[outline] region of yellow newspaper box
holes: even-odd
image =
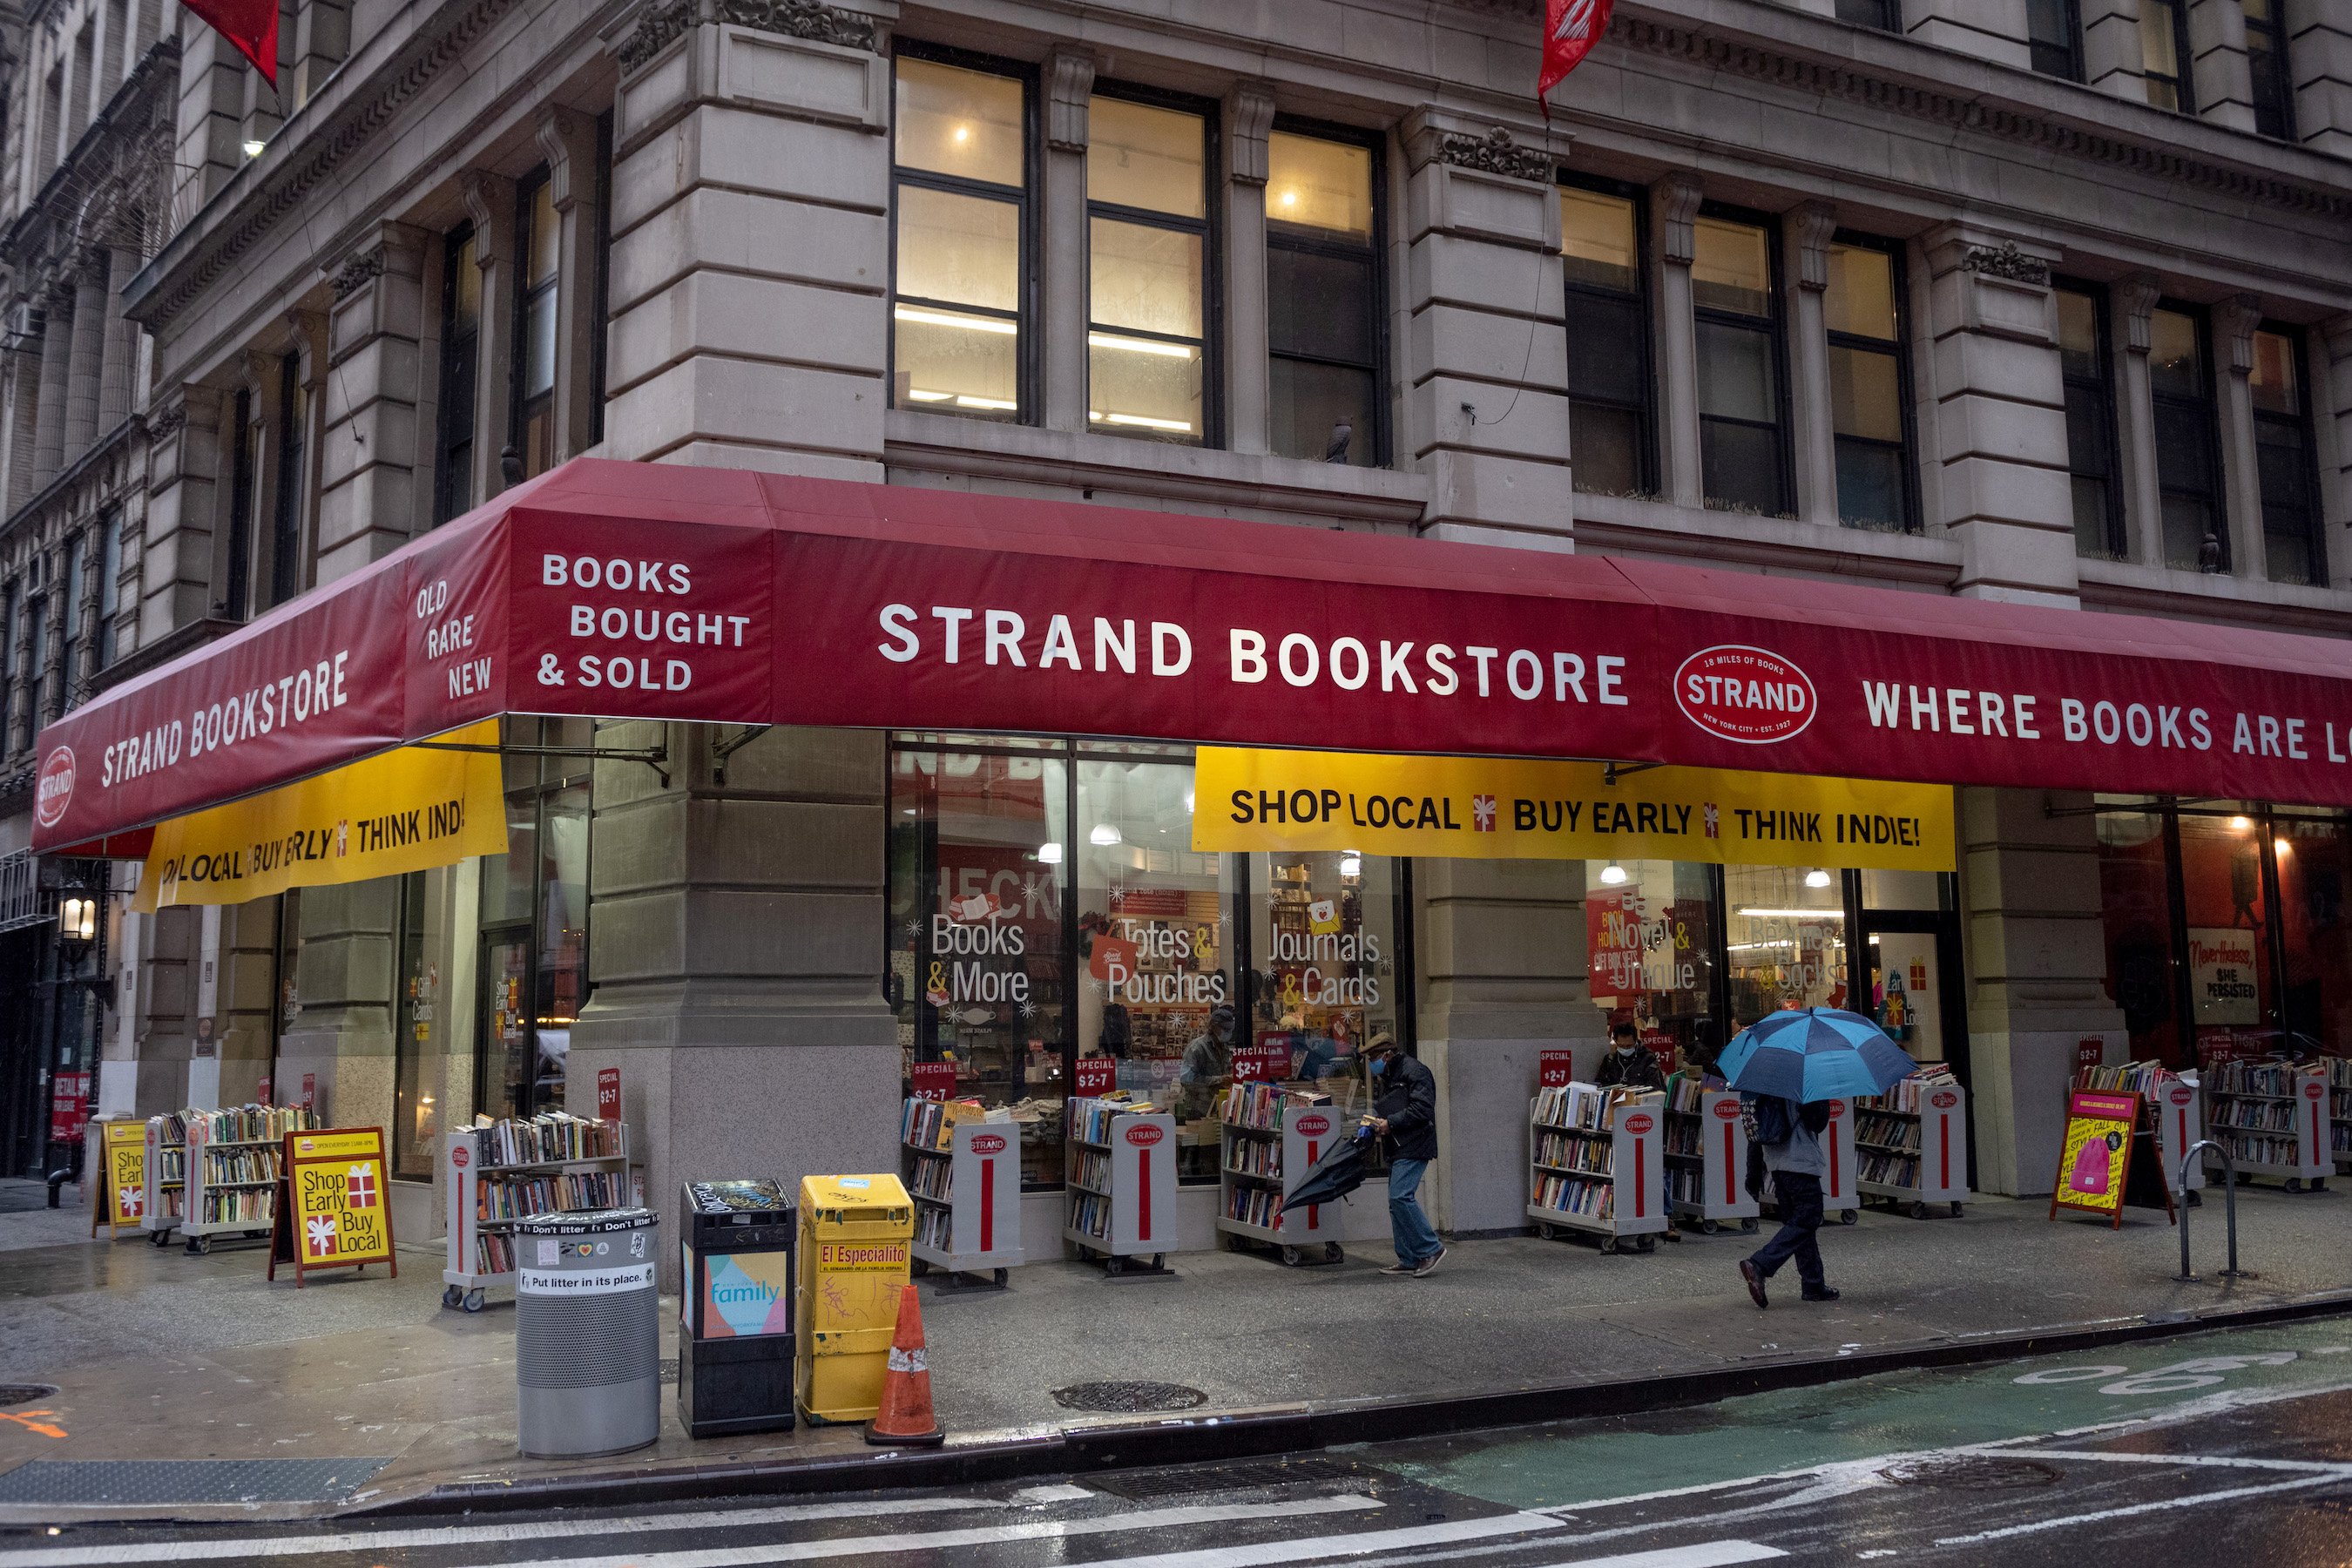
[[[895,1174],[804,1177],[800,1193],[799,1301],[797,1392],[802,1415],[812,1424],[866,1422],[877,1413],[903,1287],[909,1283],[913,1208],[908,1192]]]

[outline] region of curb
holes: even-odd
[[[1330,1447],[1557,1421],[1692,1407],[1743,1395],[1823,1385],[1889,1372],[1973,1365],[2231,1328],[2251,1328],[2352,1312],[2352,1290],[2342,1289],[2257,1307],[2139,1317],[2084,1327],[2032,1330],[1843,1355],[1797,1357],[1741,1367],[1421,1399],[1370,1400],[1065,1427],[1056,1432],[920,1452],[880,1451],[793,1462],[628,1468],[552,1479],[437,1486],[411,1497],[338,1511],[339,1519],[413,1519],[554,1509],[635,1507],[696,1500],[845,1492],[901,1487],[940,1488],[1225,1460],[1291,1456]]]

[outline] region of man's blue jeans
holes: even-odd
[[[1391,1161],[1389,1180],[1389,1204],[1394,1247],[1400,1262],[1413,1267],[1435,1256],[1443,1247],[1417,1197],[1417,1191],[1429,1162],[1416,1159],[1397,1158]]]

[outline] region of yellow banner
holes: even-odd
[[[292,888],[348,883],[452,864],[465,857],[502,853],[507,844],[499,757],[492,753],[428,750],[409,746],[237,802],[159,824],[132,907],[144,913],[170,905],[235,904]],[[439,737],[443,742],[495,747],[499,741],[494,719]]]
[[[1614,784],[1600,763],[1201,747],[1197,753],[1192,848],[1204,853],[1352,849],[1399,857],[1551,859],[1669,859],[1734,864],[1949,871],[1956,868],[1953,793],[1949,787],[1696,768],[1620,769]]]

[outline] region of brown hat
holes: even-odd
[[[1387,1029],[1376,1029],[1362,1047],[1362,1054],[1368,1058],[1386,1050],[1399,1049],[1394,1035]]]

